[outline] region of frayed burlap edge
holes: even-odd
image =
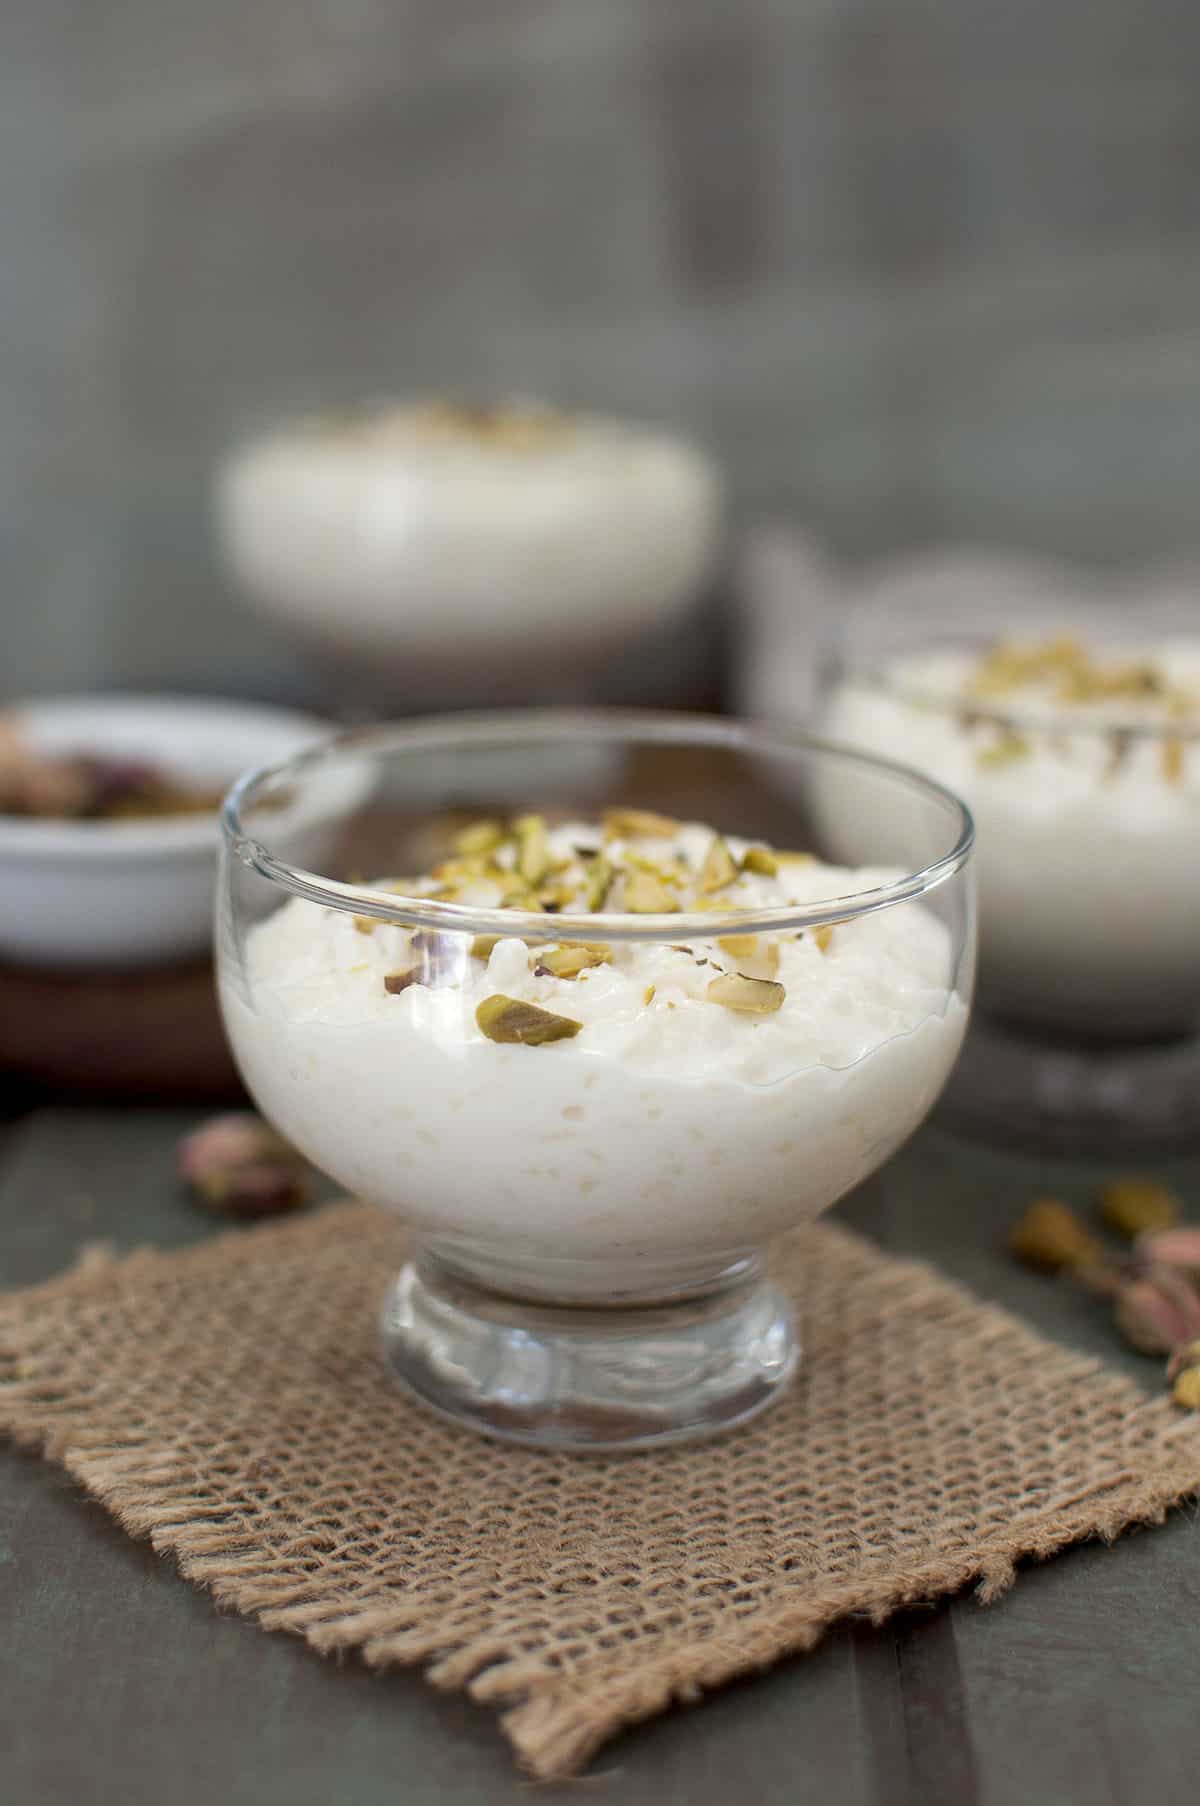
[[[419,1666],[440,1690],[464,1690],[475,1700],[501,1710],[500,1723],[528,1773],[543,1781],[570,1778],[613,1734],[676,1705],[693,1704],[726,1683],[811,1649],[834,1621],[860,1615],[879,1625],[901,1608],[945,1598],[974,1585],[981,1605],[997,1601],[1015,1580],[1019,1562],[1047,1559],[1075,1543],[1094,1538],[1110,1544],[1130,1528],[1163,1523],[1170,1509],[1200,1491],[1200,1423],[1159,1400],[1137,1404],[1138,1417],[1154,1432],[1155,1469],[1145,1474],[1126,1472],[1011,1529],[996,1530],[959,1559],[940,1552],[928,1561],[774,1608],[729,1634],[659,1655],[622,1684],[611,1685],[602,1709],[591,1700],[584,1723],[571,1679],[559,1679],[485,1644],[453,1645],[431,1628],[415,1629],[403,1607],[362,1611],[329,1597],[314,1603],[302,1582],[282,1589],[252,1548],[238,1556],[219,1527],[194,1512],[194,1501],[171,1469],[155,1472],[143,1443],[90,1440],[84,1427],[60,1425],[71,1404],[22,1374],[21,1331],[43,1304],[124,1286],[179,1263],[221,1266],[230,1247],[262,1232],[234,1231],[177,1254],[144,1249],[116,1259],[104,1243],[87,1247],[71,1271],[0,1300],[0,1432],[61,1466],[113,1515],[127,1533],[174,1557],[182,1575],[264,1628],[299,1635],[321,1655],[357,1650],[370,1667]],[[288,1232],[311,1247],[345,1235],[345,1218],[365,1207],[348,1204],[329,1207]],[[1010,1322],[1008,1314],[939,1276],[939,1283],[975,1305],[982,1319]],[[923,1262],[896,1260],[915,1273],[933,1273]],[[1085,1367],[1114,1378],[1100,1361]]]

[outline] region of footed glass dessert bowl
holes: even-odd
[[[218,930],[219,985],[228,1035],[249,1090],[277,1128],[342,1185],[402,1215],[412,1229],[411,1257],[388,1296],[382,1330],[391,1369],[427,1405],[490,1434],[547,1446],[616,1449],[707,1434],[748,1418],[781,1393],[798,1360],[795,1325],[764,1269],[770,1239],[815,1217],[875,1169],[919,1124],[944,1086],[965,1032],[975,959],[970,816],[949,792],[903,768],[790,733],[684,716],[554,713],[436,720],[356,732],[240,782],[228,796]],[[855,818],[853,867],[829,858],[846,810]]]
[[[1182,629],[1177,612],[1157,624],[1149,605],[1136,618],[1136,639],[1126,610],[1086,609],[1061,597],[1035,613],[1012,604],[999,617],[978,616],[966,635],[957,616],[892,618],[891,645],[844,663],[829,691],[822,725],[831,736],[883,756],[903,758],[964,796],[979,825],[980,1014],[952,1091],[964,1114],[1035,1139],[1090,1145],[1166,1141],[1197,1132],[1200,1080],[1200,632]]]

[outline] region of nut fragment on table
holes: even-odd
[[[1143,1234],[1172,1227],[1179,1219],[1181,1212],[1180,1199],[1170,1187],[1155,1180],[1129,1175],[1110,1182],[1100,1189],[1100,1202],[1103,1219],[1110,1228],[1131,1239]]]
[[[1010,1249],[1022,1263],[1043,1271],[1054,1272],[1088,1265],[1101,1259],[1101,1247],[1071,1207],[1062,1200],[1046,1197],[1034,1201],[1019,1219],[1010,1236]]]
[[[310,1182],[300,1154],[281,1136],[253,1112],[237,1112],[215,1116],[180,1140],[177,1151],[178,1172],[194,1197],[209,1208],[237,1217],[255,1217],[279,1214],[298,1207],[308,1196]]]
[[[1200,1409],[1200,1338],[1178,1347],[1168,1364],[1167,1379],[1171,1387],[1174,1402],[1184,1408],[1194,1410]]]
[[[1152,1269],[1127,1279],[1117,1290],[1114,1311],[1117,1326],[1127,1341],[1142,1353],[1169,1354],[1200,1336],[1200,1294],[1178,1273],[1166,1268]]]

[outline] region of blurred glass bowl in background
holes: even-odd
[[[721,543],[722,483],[712,460],[684,437],[608,417],[558,412],[528,400],[481,408],[434,400],[388,403],[286,423],[230,453],[216,474],[215,507],[220,548],[239,592],[298,641],[315,662],[359,702],[410,711],[482,701],[684,700],[704,665],[707,628],[697,609],[714,583]]]

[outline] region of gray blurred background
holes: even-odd
[[[1020,543],[1108,562],[1196,550],[1200,461],[1199,10],[1194,0],[686,0],[11,0],[0,33],[0,558],[4,692],[131,683],[295,694],[304,682],[286,647],[232,601],[214,560],[205,510],[209,470],[230,438],[281,413],[390,389],[524,390],[680,423],[708,441],[728,467],[739,522],[781,513],[809,523],[842,554],[878,554],[950,535]]]

